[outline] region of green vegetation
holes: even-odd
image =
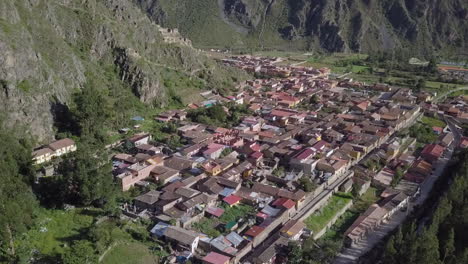
[[[299,179],[299,187],[306,192],[312,192],[317,188],[317,184],[314,182],[308,177],[301,177],[303,178]]]
[[[325,234],[320,240],[330,240],[335,241],[341,243],[344,237],[345,232],[359,216],[361,214],[365,212],[369,207],[371,205],[379,200],[379,192],[375,187],[371,187],[360,197],[355,199],[353,206],[342,215],[337,221]]]
[[[464,151],[456,156],[454,165],[447,172],[447,181],[454,181],[449,184],[440,184],[437,188],[437,193],[433,192],[425,207],[420,209],[421,214],[416,214],[414,218],[397,231],[388,241],[383,252],[383,256],[377,256],[384,264],[403,263],[431,264],[468,263],[468,243],[465,236],[466,230],[468,227],[468,211],[466,210],[468,198],[468,152]],[[368,258],[370,264],[373,258]],[[441,191],[442,197],[437,196]]]
[[[334,194],[330,199],[323,209],[321,209],[317,212],[308,217],[304,222],[309,229],[316,233],[322,230],[335,215],[350,202],[352,201],[351,195],[347,194]]]
[[[416,138],[417,142],[423,144],[429,144],[435,142],[436,139],[437,141],[438,135],[433,131],[432,126],[431,126],[425,123],[418,122],[418,123],[409,128],[409,133],[410,137]]]
[[[93,224],[95,215],[101,215],[102,211],[95,209],[79,209],[66,211],[62,210],[50,210],[42,209],[37,212],[37,218],[35,222],[35,226],[27,232],[25,237],[21,241],[21,247],[35,249],[43,256],[53,256],[65,253],[67,244],[72,243],[73,241],[86,238],[84,234]]]
[[[24,80],[20,82],[19,82],[17,86],[21,91],[26,92],[26,93],[31,91],[32,87],[32,86],[28,80]]]
[[[254,208],[252,206],[245,204],[240,204],[229,207],[228,205],[223,204],[222,208],[226,211],[224,213],[219,219],[222,223],[226,223],[230,222],[235,221],[237,222],[240,218],[244,218],[255,212]]]
[[[440,127],[444,128],[446,125],[447,124],[443,121],[437,118],[430,117],[426,116],[423,116],[421,119],[421,121],[422,123],[432,127]]]
[[[115,246],[106,254],[101,263],[106,264],[125,264],[129,263],[150,264],[156,264],[160,263],[158,256],[155,256],[149,247],[140,243],[126,243],[124,244],[120,243]]]
[[[34,173],[30,164],[31,156],[30,152],[31,148],[31,143],[24,139],[18,139],[23,135],[18,131],[9,130],[4,128],[2,120],[0,118],[0,140],[2,143],[0,150],[0,239],[0,262],[13,263],[20,260],[22,252],[18,248],[20,244],[18,242],[21,236],[34,224],[34,220],[37,207],[37,202],[31,189],[30,185],[33,179]]]
[[[221,233],[221,232],[215,228],[218,223],[214,219],[210,218],[203,218],[199,221],[195,222],[192,226],[192,227],[201,232],[213,238],[217,237],[222,234]]]
[[[232,103],[229,103],[225,105],[217,104],[213,106],[205,108],[205,107],[198,108],[190,111],[187,116],[189,118],[194,122],[210,125],[229,128],[238,124],[241,118],[246,115],[251,114],[250,110],[248,109],[246,105],[240,105]]]

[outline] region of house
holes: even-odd
[[[66,138],[51,143],[47,146],[33,151],[32,155],[34,164],[41,164],[50,161],[52,158],[61,156],[77,150],[75,142],[72,139]]]
[[[209,175],[215,176],[222,172],[222,168],[221,167],[217,162],[210,160],[207,161],[201,165],[204,171]]]
[[[218,218],[224,213],[224,209],[216,207],[209,207],[204,211],[209,215],[210,215],[214,216]]]
[[[254,259],[254,263],[257,264],[264,264],[281,263],[285,263],[283,262],[278,262],[278,254],[281,253],[282,249],[286,247],[288,243],[288,239],[282,236],[276,236],[272,243],[263,245],[261,247],[258,251],[259,251],[259,254],[253,257]]]
[[[225,202],[230,206],[233,206],[239,203],[242,199],[242,198],[236,195],[231,195],[226,197],[222,200]]]
[[[443,147],[447,147],[451,145],[454,140],[454,137],[452,132],[451,132],[440,135],[438,140]]]
[[[150,155],[155,155],[161,153],[161,148],[159,148],[155,146],[148,144],[140,144],[142,145],[138,145],[136,148],[139,153],[144,153]]]
[[[209,254],[202,259],[202,263],[207,264],[229,264],[230,262],[230,257],[214,252],[210,252]]]
[[[151,139],[151,135],[149,134],[138,134],[128,139],[128,142],[134,146],[134,147],[138,147],[139,145],[148,144]]]
[[[323,171],[331,173],[338,175],[341,175],[346,169],[347,161],[345,160],[327,158],[324,158],[320,159],[316,166],[317,169]]]
[[[459,146],[462,148],[468,148],[468,137],[462,137],[461,141]]]
[[[369,207],[366,212],[359,216],[356,220],[348,229],[345,233],[345,239],[344,244],[348,247],[364,238],[367,234],[367,233],[371,232],[376,228],[383,222],[387,221],[397,211],[407,206],[409,199],[407,195],[402,192],[396,191],[391,194],[378,204],[374,204]]]
[[[168,226],[164,233],[164,237],[170,242],[172,242],[176,244],[176,245],[188,250],[192,253],[194,253],[198,246],[199,240],[199,236],[193,232],[180,227],[172,226]]]
[[[49,148],[45,147],[47,148],[42,148],[35,151],[32,154],[34,164],[43,164],[41,163],[49,162],[54,156],[54,151]]]
[[[226,234],[226,239],[236,248],[240,246],[244,240],[239,234],[235,232],[232,232],[227,235]]]
[[[123,191],[127,191],[136,184],[136,183],[149,177],[151,172],[158,164],[150,159],[147,161],[139,162],[127,167],[125,171],[117,176],[117,178],[120,182]]]
[[[159,199],[161,192],[153,190],[146,193],[135,198],[134,203],[135,206],[140,210],[154,210],[156,207],[156,203]]]
[[[425,146],[421,153],[421,157],[432,163],[436,162],[442,155],[445,149],[443,146],[436,144],[429,144]]]
[[[191,160],[180,157],[173,156],[171,158],[164,160],[164,166],[173,169],[177,171],[182,171],[189,170],[195,168],[197,163]]]
[[[150,231],[151,235],[155,236],[159,238],[163,237],[166,230],[171,225],[163,222],[158,222]]]
[[[179,171],[163,166],[157,166],[152,169],[150,174],[154,179],[157,183],[158,182],[162,184],[165,184],[175,179],[180,175]]]
[[[206,150],[202,153],[205,158],[215,159],[219,158],[219,157],[224,149],[225,149],[225,146],[220,144],[214,143],[212,143],[208,145]]]
[[[47,146],[53,151],[54,151],[54,156],[58,157],[69,153],[72,152],[76,151],[77,148],[75,142],[72,140],[68,138],[66,138],[51,143]]]
[[[380,171],[380,172],[375,175],[372,181],[373,184],[377,186],[385,187],[390,186],[392,182],[395,175],[395,172],[392,170],[386,167]]]
[[[289,220],[281,229],[280,231],[281,235],[289,239],[294,240],[298,240],[302,234],[305,227],[305,225],[302,221],[298,220]]]
[[[255,225],[256,226],[252,226],[248,231],[244,233],[244,235],[252,239],[253,239],[259,235],[264,231],[264,228],[263,228],[259,226]]]

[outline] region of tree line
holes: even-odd
[[[409,223],[398,229],[396,233],[392,235],[386,244],[380,263],[385,264],[405,263],[426,264],[449,264],[468,263],[468,238],[465,233],[468,228],[468,150],[456,156],[458,163],[448,171],[453,174],[453,178],[446,192],[442,194],[435,206],[426,210],[424,214],[416,220]]]

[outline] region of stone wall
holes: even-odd
[[[315,234],[313,235],[313,239],[316,240],[318,239],[325,234],[328,229],[348,210],[353,204],[353,201],[351,201],[339,211],[327,224],[324,228]]]

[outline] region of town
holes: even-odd
[[[346,263],[347,253],[351,249],[364,250],[380,239],[372,232],[384,225],[396,227],[414,207],[424,201],[456,149],[468,147],[468,138],[462,135],[460,125],[468,122],[468,98],[464,96],[446,99],[438,95],[422,91],[415,93],[410,89],[381,84],[370,85],[344,78],[340,79],[332,78],[330,69],[283,65],[281,59],[250,56],[233,56],[222,60],[224,64],[243,69],[257,78],[240,83],[233,94],[225,96],[212,92],[201,93],[205,101],[189,104],[186,109],[170,110],[160,113],[151,121],[171,125],[174,134],[181,138],[182,146],[172,147],[153,139],[151,134],[134,128],[121,128],[123,135],[134,129],[139,132],[108,147],[114,151],[112,156],[113,174],[123,192],[151,185],[155,188],[122,205],[123,216],[129,219],[148,219],[154,223],[150,233],[154,238],[171,244],[170,262],[183,262],[193,259],[209,264],[246,263],[286,263],[288,256],[284,252],[289,242],[320,238],[353,204],[353,198],[363,195],[371,188],[379,190],[378,199],[349,226],[345,233],[342,263]],[[34,150],[33,155],[35,164],[39,165],[78,149],[72,139],[66,138]],[[206,109],[213,109],[211,115],[222,114],[239,122],[214,125],[193,114]],[[426,142],[418,138],[418,132],[410,133],[416,125],[428,127],[430,140]],[[315,219],[335,204],[332,213],[319,224]],[[441,125],[433,126],[423,120],[437,120]],[[237,107],[244,107],[241,115],[237,112],[231,110]]]

